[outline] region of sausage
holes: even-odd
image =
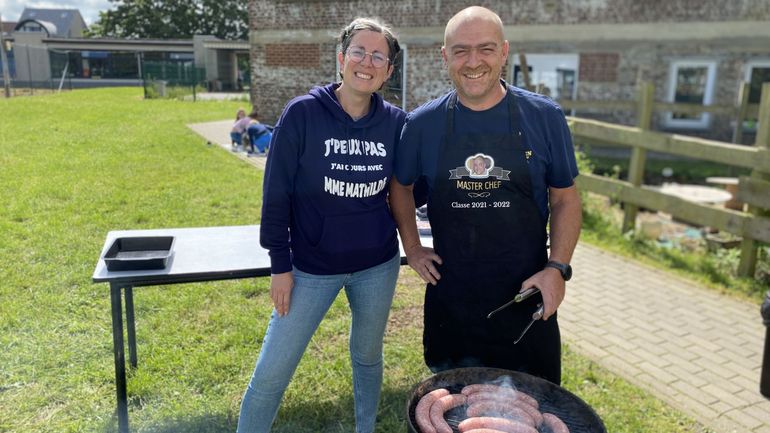
[[[480,428],[482,429],[477,429],[469,430],[464,433],[506,433],[499,430],[490,429],[484,428]]]
[[[517,400],[514,404],[525,411],[532,417],[535,427],[539,427],[543,422],[543,416],[541,412],[537,409],[530,405],[525,403],[521,400]]]
[[[415,409],[415,419],[419,428],[422,433],[436,433],[436,430],[431,421],[430,416],[430,408],[436,400],[449,394],[449,391],[443,388],[438,388],[422,396]]]
[[[496,393],[484,391],[468,394],[468,404],[472,404],[481,401],[492,401],[503,402],[509,404],[519,403],[524,404],[528,404],[536,409],[537,409],[539,405],[534,399],[530,400],[531,397],[523,397],[525,394],[516,391],[510,392],[502,392]]]
[[[536,399],[529,395],[521,391],[508,387],[490,384],[472,384],[464,387],[461,391],[462,394],[469,395],[482,392],[487,393],[491,393],[509,398],[513,398],[524,401],[537,409],[539,405]]]
[[[489,428],[507,433],[539,433],[533,427],[519,422],[497,417],[471,417],[461,422],[458,426],[461,433],[465,433],[474,429]]]
[[[444,413],[455,407],[465,404],[466,400],[466,396],[461,394],[451,394],[438,398],[430,408],[430,419],[437,433],[453,433],[452,429],[444,418]]]
[[[553,414],[549,413],[543,413],[543,423],[544,431],[548,433],[569,433],[569,429],[565,423],[557,416]]]
[[[492,400],[485,400],[473,403],[469,403],[466,413],[468,417],[492,416],[515,420],[521,422],[530,426],[535,427],[536,425],[531,415],[514,403],[499,402]]]

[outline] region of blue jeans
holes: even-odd
[[[232,132],[230,134],[231,140],[231,144],[243,145],[242,144],[242,133]]]
[[[289,313],[281,318],[273,312],[254,371],[242,401],[237,433],[259,433],[268,432],[276,416],[283,395],[312,336],[340,291],[344,287],[352,315],[349,344],[352,365],[356,433],[370,433],[374,431],[383,373],[383,339],[400,265],[400,258],[397,254],[393,259],[368,269],[348,274],[326,275],[314,275],[293,269],[294,286],[291,295]]]

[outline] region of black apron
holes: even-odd
[[[434,249],[444,262],[438,269],[442,277],[436,286],[428,284],[426,289],[423,344],[426,364],[434,372],[455,368],[477,366],[511,369],[542,377],[556,384],[560,384],[560,337],[556,316],[536,322],[518,344],[512,344],[528,323],[542,298],[539,293],[525,301],[511,306],[487,320],[488,313],[514,298],[524,280],[543,269],[547,260],[546,241],[546,224],[533,197],[528,161],[532,156],[531,149],[522,143],[516,98],[509,89],[506,97],[512,132],[502,134],[454,134],[455,93],[447,103],[447,127],[445,140],[441,143],[434,184],[428,202],[428,214],[432,228]]]

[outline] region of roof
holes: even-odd
[[[192,40],[170,40],[136,39],[98,38],[44,38],[43,42],[53,49],[64,50],[81,50],[122,51],[150,51],[193,52],[194,47]]]
[[[219,40],[209,40],[203,42],[204,48],[215,49],[243,50],[250,50],[250,43],[247,41]]]
[[[0,24],[0,31],[4,33],[5,34],[9,34],[13,31],[17,24],[17,22],[3,22],[1,23]]]
[[[40,23],[51,24],[55,33],[50,33],[51,36],[70,36],[70,31],[73,27],[77,28],[78,24],[84,28],[85,23],[78,9],[49,9],[25,8],[21,15],[17,27],[27,21],[33,20]],[[47,25],[44,26],[50,31],[51,27]]]

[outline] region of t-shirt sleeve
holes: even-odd
[[[549,187],[561,188],[565,188],[573,185],[575,177],[579,174],[571,134],[563,112],[560,108],[554,107],[548,114],[548,124],[552,126],[547,129],[547,140],[548,140],[551,159],[551,165],[547,171],[546,179]]]
[[[394,175],[397,181],[404,185],[410,185],[416,182],[420,174],[419,168],[420,164],[420,135],[419,128],[414,124],[411,113],[407,117],[401,133],[400,139],[396,147],[396,151],[394,163]]]

